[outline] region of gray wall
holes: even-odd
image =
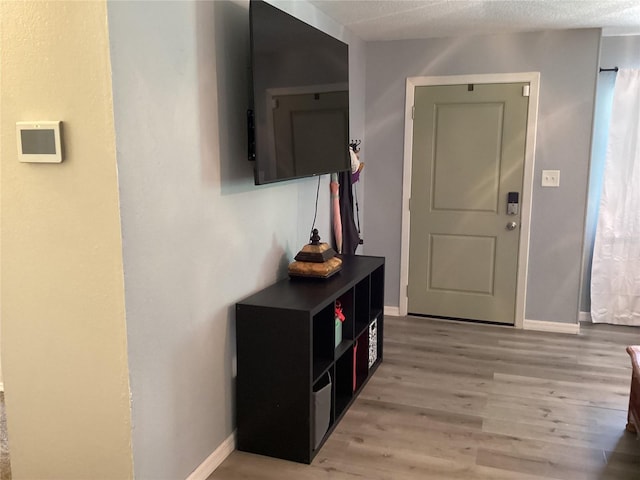
[[[134,467],[136,479],[185,478],[235,430],[234,407],[235,348],[234,302],[286,275],[286,265],[307,240],[313,217],[317,180],[312,179],[255,187],[251,165],[247,160],[245,114],[248,104],[248,2],[129,2],[108,3],[124,259],[125,289],[132,410]],[[352,43],[352,132],[364,132],[364,84],[364,64],[363,45],[306,2],[284,5],[299,15]],[[322,178],[318,224],[325,240],[329,240],[328,175]]]
[[[367,43],[366,135],[367,155],[367,206],[365,214],[368,241],[365,245],[365,253],[387,256],[386,305],[399,305],[402,181],[404,126],[405,79],[411,76],[496,73],[535,71],[541,72],[541,83],[535,164],[529,263],[525,319],[576,323],[582,259],[583,232],[592,121],[600,30],[592,29],[390,42]],[[554,189],[540,188],[541,169],[561,169],[561,187]]]
[[[589,194],[586,219],[585,236],[585,244],[583,266],[583,281],[581,291],[580,312],[590,312],[591,307],[590,296],[591,265],[597,220],[607,144],[607,137],[613,88],[615,84],[615,72],[603,72],[598,75],[594,124],[593,141],[589,182]],[[619,36],[615,37],[602,37],[600,49],[600,67],[605,68],[612,68],[616,65],[620,68],[640,68],[640,36]]]
[[[640,36],[634,35],[630,36],[603,37],[601,41],[600,63],[603,68],[611,68],[614,66],[621,68],[640,68]]]

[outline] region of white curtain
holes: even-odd
[[[608,147],[594,248],[591,283],[591,314],[593,322],[627,325],[640,325],[640,70],[620,69],[617,75],[614,91]]]

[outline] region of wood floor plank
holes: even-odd
[[[579,335],[524,331],[508,327],[407,317],[386,317],[385,323],[384,361],[310,465],[305,465],[234,451],[208,480],[514,480],[640,480],[640,439],[625,430],[631,368],[625,346],[640,343],[640,328],[584,324]]]
[[[507,421],[546,426],[550,427],[561,426],[579,431],[590,431],[599,432],[605,430],[614,431],[626,423],[627,411],[623,410],[603,408],[585,405],[571,405],[564,402],[555,400],[513,397],[509,395],[498,396],[494,395],[489,398],[484,418],[489,419],[501,419]]]
[[[371,380],[361,395],[363,399],[387,400],[404,405],[424,408],[437,409],[447,412],[465,414],[463,413],[474,414],[483,410],[486,404],[486,394],[473,392],[449,392],[438,389],[436,384],[428,387],[418,387],[411,385],[405,385],[400,392],[397,385],[384,385]]]
[[[605,457],[607,461],[606,473],[610,476],[617,474],[621,478],[632,478],[636,479],[640,478],[640,456],[636,454],[623,453],[618,450],[612,452],[608,451],[605,451]],[[638,444],[635,445],[637,453]]]
[[[493,382],[493,373],[488,370],[485,372],[470,372],[462,371],[455,375],[448,371],[434,371],[431,365],[409,365],[391,362],[385,362],[384,368],[376,372],[375,379],[378,385],[382,384],[395,385],[401,384],[406,385],[438,385],[439,388],[445,388],[451,391],[456,390],[468,390],[480,392],[490,393]]]
[[[494,377],[493,389],[491,393],[498,396],[505,395],[529,398],[538,398],[542,400],[556,400],[568,405],[585,405],[613,409],[626,410],[628,404],[629,386],[610,382],[607,386],[600,385],[596,389],[589,382],[583,383],[552,380],[536,377],[496,373]]]
[[[498,434],[516,436],[520,438],[533,439],[553,444],[568,444],[575,446],[602,451],[612,448],[618,448],[628,453],[636,452],[638,446],[625,442],[618,446],[621,439],[625,434],[624,430],[620,427],[617,431],[605,430],[601,432],[584,431],[558,426],[553,427],[512,422],[494,419],[486,419],[483,425],[483,431]]]
[[[552,479],[564,480],[568,479],[575,480],[589,480],[598,478],[607,464],[601,454],[598,458],[592,458],[586,463],[584,458],[575,459],[571,457],[567,457],[560,460],[528,455],[519,454],[515,455],[481,448],[478,452],[477,464],[485,466],[526,474],[533,474]]]
[[[434,409],[407,406],[392,402],[364,399],[360,399],[350,410],[348,418],[366,420],[374,419],[379,422],[391,421],[395,424],[418,424],[429,430],[433,429],[435,424],[441,424],[450,429],[461,428],[468,430],[476,430],[480,431],[482,427],[483,417],[471,415],[466,413],[462,414]]]

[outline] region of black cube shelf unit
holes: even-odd
[[[237,445],[240,450],[309,464],[383,359],[384,257],[344,256],[342,270],[329,279],[289,279],[283,280],[236,304],[237,358]],[[335,305],[339,300],[346,318],[342,324],[342,341],[335,346]],[[325,392],[324,406],[316,407],[318,390]],[[330,377],[331,389],[325,388]]]

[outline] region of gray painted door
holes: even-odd
[[[408,305],[408,313],[514,324],[519,237],[520,208],[515,215],[507,213],[508,192],[517,192],[520,198],[522,189],[528,100],[523,94],[523,83],[509,84],[458,85],[416,87],[412,153]]]

